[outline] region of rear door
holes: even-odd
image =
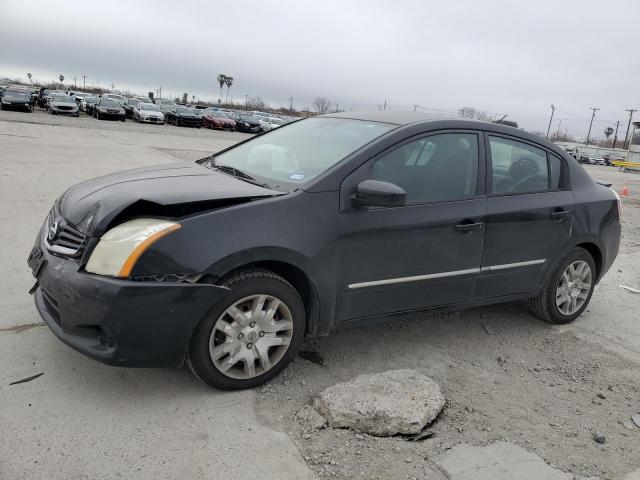
[[[569,186],[568,169],[564,160],[541,147],[518,138],[490,133],[485,135],[488,165],[487,186],[487,209],[485,244],[475,298],[484,298],[532,292],[536,290],[545,268],[571,236],[574,202]]]

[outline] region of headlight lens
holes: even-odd
[[[181,227],[179,223],[165,220],[153,219],[136,219],[121,224],[113,228],[103,235],[93,251],[85,268],[87,272],[122,278],[129,277],[134,266],[141,255],[156,241]]]

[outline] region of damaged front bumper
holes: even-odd
[[[206,284],[131,281],[99,276],[80,271],[78,262],[53,255],[43,248],[42,241],[38,240],[29,261],[38,281],[34,294],[36,308],[46,324],[59,339],[79,352],[106,364],[131,367],[165,367],[181,365],[194,329],[207,312],[228,290],[224,287]]]

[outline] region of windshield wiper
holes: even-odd
[[[231,166],[225,165],[220,165],[216,163],[215,158],[211,158],[209,162],[209,166],[224,173],[230,174],[239,179],[258,186],[265,188],[270,188],[268,184],[261,184],[254,178],[250,175],[243,171]]]

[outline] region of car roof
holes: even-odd
[[[363,111],[359,112],[345,112],[333,113],[322,115],[322,117],[352,119],[388,123],[398,125],[406,125],[418,122],[444,120],[460,120],[460,118],[452,115],[419,112],[403,111]]]

